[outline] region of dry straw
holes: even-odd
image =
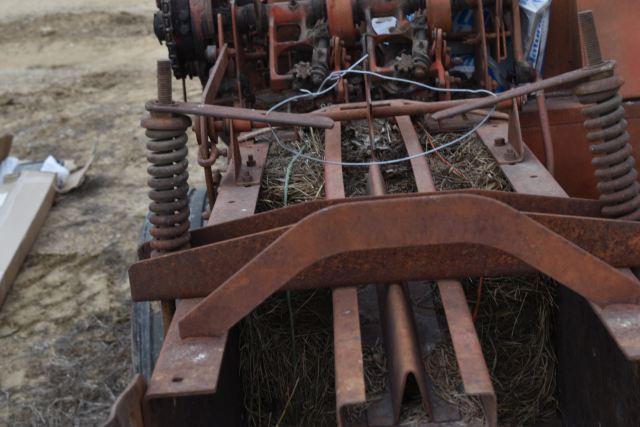
[[[335,407],[331,294],[329,289],[291,293],[291,314],[284,294],[273,296],[243,321],[241,328],[241,373],[250,425],[319,425],[335,423]],[[552,341],[555,287],[549,280],[537,276],[509,278],[484,278],[476,326],[497,395],[500,424],[532,424],[555,416],[558,410],[555,381],[557,364]],[[510,186],[492,156],[477,137],[470,137],[461,143],[427,158],[438,189],[480,188],[510,191]],[[259,201],[259,210],[263,211],[283,206],[284,187],[288,185],[288,204],[323,198],[323,168],[321,164],[300,158],[292,165],[289,182],[285,185],[285,174],[293,156],[274,143],[270,150]],[[446,332],[446,339],[423,359],[439,397],[457,406],[465,420],[475,420],[482,414],[477,400],[464,394],[451,342]],[[386,363],[383,345],[379,341],[363,346],[367,397],[373,400],[383,392],[386,385]],[[354,122],[345,127],[343,134],[343,161],[363,161],[372,157],[366,122]],[[391,121],[376,120],[375,136],[376,158],[383,160],[402,157],[406,152],[397,128]],[[409,162],[382,166],[388,193],[416,192]],[[323,132],[305,130],[281,136],[286,142],[316,157],[323,157]],[[346,196],[366,195],[366,168],[344,168]],[[419,123],[417,128],[424,147],[432,148],[450,141],[459,135],[454,133],[431,134]],[[403,409],[403,422],[409,423],[425,417],[417,403]],[[471,310],[475,309],[478,279],[463,280]],[[442,320],[441,305],[436,297],[436,307]],[[446,321],[440,322],[446,331]]]

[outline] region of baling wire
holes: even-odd
[[[305,99],[313,99],[323,95],[333,90],[344,76],[352,74],[372,76],[385,80],[412,85],[436,92],[453,93],[484,94],[495,97],[496,94],[486,89],[440,88],[416,81],[397,77],[389,76],[366,70],[354,69],[367,58],[369,54],[366,54],[348,68],[344,70],[334,71],[327,76],[314,93],[305,89],[301,89],[302,93],[285,99],[277,103],[267,110],[266,115],[290,103]],[[396,159],[364,162],[354,162],[332,161],[304,154],[299,150],[285,144],[278,136],[274,128],[269,123],[268,125],[278,145],[298,158],[303,158],[311,161],[348,167],[365,167],[373,165],[386,165],[404,162],[434,153],[459,143],[473,134],[489,120],[496,109],[495,105],[478,124],[461,136],[449,142],[429,150]],[[330,81],[334,83],[325,88]]]
[[[291,345],[292,361],[297,360],[297,354],[295,344],[295,328],[294,315],[291,296],[291,290],[286,290],[286,298],[289,316]],[[299,159],[300,155],[295,155],[290,161],[287,167],[284,180],[283,199],[284,206],[288,206],[288,194],[290,179],[294,164]],[[299,150],[299,154],[302,154],[304,147]]]

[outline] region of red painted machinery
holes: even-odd
[[[559,282],[557,331],[558,379],[562,421],[569,425],[595,424],[634,425],[639,421],[640,283],[630,269],[640,265],[640,192],[633,154],[638,148],[638,105],[629,99],[639,96],[638,59],[618,45],[633,42],[633,35],[616,41],[617,34],[632,34],[640,13],[632,0],[616,2],[577,0],[552,2],[544,76],[523,37],[521,2],[510,0],[296,0],[282,1],[158,0],[153,29],[167,47],[170,59],[158,62],[158,97],[147,104],[148,116],[141,121],[148,135],[151,239],[139,247],[140,260],[129,269],[134,310],[134,337],[138,376],[116,401],[108,425],[239,425],[243,419],[238,387],[236,325],[270,296],[282,290],[332,288],[336,416],[338,425],[397,425],[409,381],[415,384],[430,426],[455,421],[438,413],[421,359],[422,326],[415,319],[407,282],[436,280],[465,393],[479,398],[487,425],[498,424],[496,397],[460,281],[464,277],[519,275],[539,271]],[[312,127],[324,131],[324,158],[324,185],[325,199],[254,214],[270,142],[288,147],[277,136],[293,128]],[[461,190],[437,193],[414,124],[421,119],[435,132],[473,130],[491,153],[514,191]],[[353,414],[366,403],[358,287],[375,282],[388,368],[386,401]],[[400,132],[410,164],[418,193],[386,195],[380,160],[376,156],[374,119],[393,120]],[[187,164],[187,132],[192,123],[207,187],[207,225],[191,232]],[[342,126],[353,120],[367,120],[371,156],[352,163],[341,160]],[[345,199],[343,168],[366,167],[370,196]],[[204,86],[200,102],[174,101],[171,89],[172,74],[178,79],[198,78]],[[152,315],[148,301],[161,301],[164,332],[159,356],[154,355]],[[229,164],[223,175],[215,165]]]

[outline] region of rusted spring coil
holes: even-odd
[[[190,240],[189,227],[189,216],[188,181],[187,138],[186,130],[190,124],[188,117],[180,116],[166,118],[150,117],[143,121],[143,126],[147,128],[146,135],[150,138],[147,142],[146,146],[148,150],[147,159],[151,164],[147,170],[149,175],[148,184],[150,188],[149,197],[152,201],[149,206],[150,216],[149,220],[153,226],[150,232],[153,238],[150,244],[153,251],[157,253],[162,253],[181,249],[187,246]]]
[[[640,185],[637,181],[637,171],[635,167],[635,160],[632,154],[632,147],[629,143],[630,137],[627,131],[628,122],[624,119],[625,113],[622,98],[619,94],[619,89],[624,83],[623,79],[616,75],[610,74],[598,79],[581,84],[576,89],[576,94],[582,104],[594,104],[583,109],[583,114],[588,118],[583,124],[588,130],[587,139],[591,142],[590,149],[594,157],[592,162],[596,169],[595,175],[598,180],[597,187],[601,195],[600,200],[606,203],[601,212],[605,217],[632,220],[640,220]]]

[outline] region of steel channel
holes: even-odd
[[[406,289],[405,284],[397,283],[386,285],[376,285],[380,315],[380,321],[383,333],[385,352],[387,356],[388,366],[389,385],[394,424],[399,420],[404,395],[408,380],[412,375],[418,386],[423,408],[430,418],[432,417],[431,403],[429,399],[427,377],[422,360],[413,313]],[[381,196],[386,193],[385,182],[378,164],[369,165],[368,185],[369,194],[375,196]],[[369,130],[372,147],[372,158],[375,159],[373,140],[372,118],[368,117]]]
[[[345,411],[348,406],[365,403],[366,398],[360,324],[357,286],[332,289],[333,319],[335,371],[336,406],[337,422],[339,426],[345,425]],[[341,199],[345,197],[342,167],[338,164],[324,163],[325,194],[327,199]],[[337,162],[341,161],[341,125],[338,121],[333,128],[325,131],[325,159],[330,161]]]
[[[465,393],[478,396],[482,404],[488,426],[497,426],[497,400],[480,344],[468,307],[461,283],[457,280],[441,280],[437,283],[445,313]],[[412,159],[411,164],[418,191],[423,192],[430,192],[437,191],[429,165],[425,156],[421,156]],[[422,148],[410,117],[405,116],[395,118],[409,155],[421,152]]]
[[[385,350],[387,357],[389,385],[393,423],[399,420],[407,382],[412,375],[418,386],[423,408],[430,418],[432,417],[431,403],[428,396],[428,388],[426,372],[421,358],[420,347],[417,337],[415,322],[404,284],[394,283],[387,285],[376,284],[380,318]],[[379,164],[371,164],[369,168],[367,181],[369,194],[375,196],[383,196],[386,192],[386,187]],[[371,152],[371,160],[376,160],[373,124],[373,109],[371,97],[369,76],[365,74],[366,114]],[[367,35],[367,45],[370,52],[374,50],[371,36]]]

